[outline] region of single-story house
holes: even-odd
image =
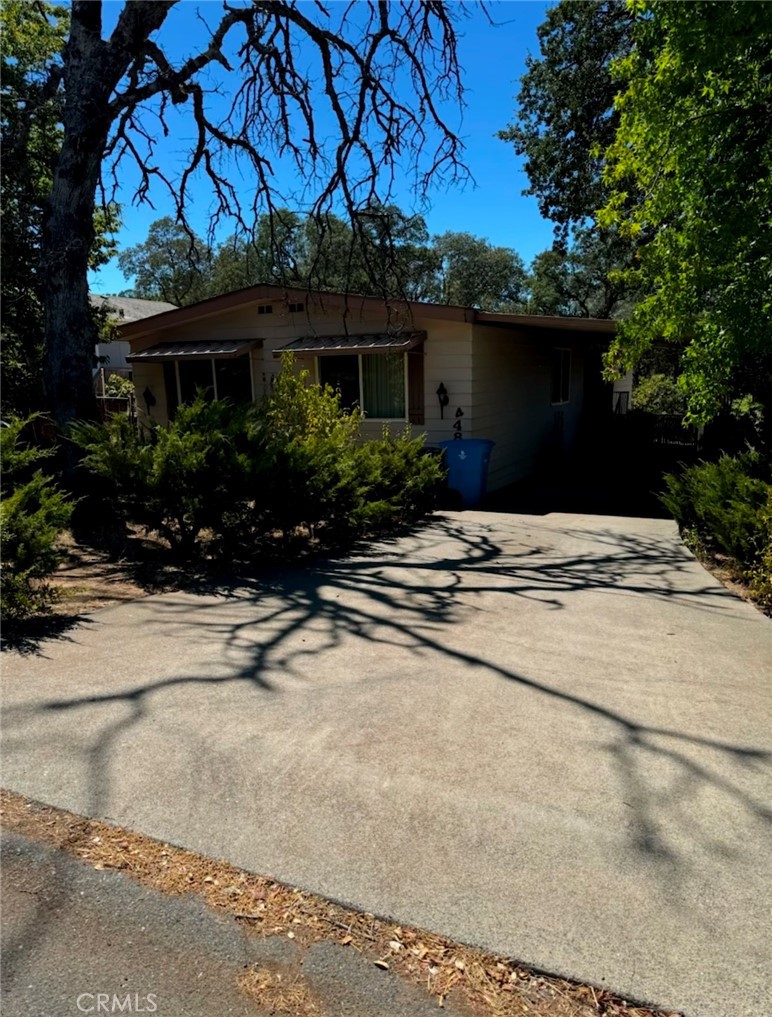
[[[385,425],[397,431],[409,421],[415,432],[424,432],[430,445],[446,439],[488,438],[496,442],[490,465],[489,490],[494,490],[531,473],[544,455],[572,448],[582,420],[612,412],[611,389],[600,378],[600,356],[614,331],[613,321],[484,312],[473,308],[288,289],[272,285],[258,285],[121,325],[121,338],[129,342],[139,417],[166,424],[180,402],[188,401],[202,386],[217,397],[259,401],[268,394],[279,371],[282,351],[291,351],[314,379],[338,387],[344,404],[357,404],[365,411],[364,436],[379,437]]]

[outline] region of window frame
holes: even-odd
[[[246,359],[249,373],[250,387],[250,402],[255,403],[255,387],[254,374],[251,353],[247,352],[239,357],[207,357],[196,358],[199,362],[205,360],[209,362],[211,372],[213,397],[214,401],[219,398],[217,388],[217,374],[214,363],[219,360],[238,360],[242,358]],[[185,362],[195,362],[192,358],[184,362],[182,358],[175,358],[174,362],[177,399],[177,406],[184,405],[182,398],[180,375],[180,363]]]
[[[552,356],[550,382],[550,404],[553,406],[565,406],[571,402],[572,387],[571,380],[573,361],[573,350],[569,347],[556,346],[552,348]],[[563,354],[568,354],[568,359],[565,381],[566,399],[560,398],[557,400],[552,399],[555,376],[555,354],[560,354],[560,365],[559,390],[558,394],[562,396],[563,388],[563,367],[564,361]]]
[[[409,400],[408,367],[409,368],[407,351],[402,352],[404,400],[404,411],[402,416],[384,417],[369,416],[363,408],[363,359],[364,353],[360,351],[352,352],[346,355],[356,355],[358,363],[359,407],[362,411],[364,420],[375,423],[408,422],[410,409]],[[320,367],[323,357],[317,354],[314,358],[314,378],[317,384],[321,384],[321,374]],[[333,357],[337,355],[333,353],[326,355],[325,359]],[[367,355],[395,355],[385,353],[381,354],[371,353]]]

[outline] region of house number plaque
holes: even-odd
[[[459,440],[463,438],[462,427],[462,422],[461,418],[465,415],[461,407],[456,408],[455,417],[456,419],[453,425],[453,439]]]

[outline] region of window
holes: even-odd
[[[258,315],[270,314],[273,313],[273,305],[269,304],[265,304],[261,305],[258,305],[257,310]]]
[[[351,409],[356,405],[360,405],[359,378],[359,358],[355,355],[338,355],[319,358],[319,380],[322,385],[329,385],[334,389],[340,392],[342,406],[347,409]]]
[[[404,419],[406,414],[405,369],[405,356],[402,352],[395,354],[331,355],[318,358],[320,384],[328,384],[341,393],[341,405],[349,409],[356,405],[360,406],[368,417],[378,419]]]
[[[211,359],[178,361],[179,387],[179,398],[181,403],[189,403],[194,400],[199,389],[204,390],[205,396],[210,401],[214,396],[214,381]]]
[[[252,401],[251,360],[247,355],[223,359],[203,358],[195,360],[181,360],[163,365],[168,414],[170,420],[179,404],[193,402],[199,390],[203,390],[206,399],[228,399],[235,403]]]
[[[552,359],[551,403],[555,404],[568,403],[570,396],[571,350],[563,348],[553,348]]]
[[[299,303],[288,303],[288,311],[291,313],[296,313],[303,312],[305,308],[305,304],[301,302]]]

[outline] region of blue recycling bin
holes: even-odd
[[[486,493],[488,470],[491,453],[495,443],[487,439],[462,439],[441,441],[437,444],[444,449],[448,473],[448,487],[461,493],[463,508],[475,508],[481,504]]]

